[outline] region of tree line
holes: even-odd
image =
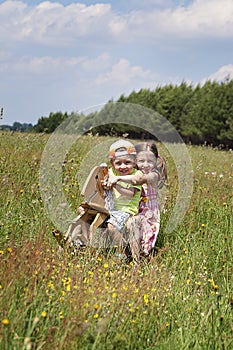
[[[202,86],[199,84],[195,86],[183,82],[179,85],[170,84],[163,86],[158,86],[155,90],[143,89],[137,92],[133,91],[127,96],[122,94],[117,101],[110,101],[105,105],[101,111],[95,112],[88,115],[78,114],[74,112],[70,114],[60,112],[50,113],[49,117],[40,117],[36,125],[29,129],[34,132],[42,132],[51,133],[62,123],[67,120],[67,130],[73,133],[75,129],[83,133],[91,132],[92,134],[121,136],[125,134],[131,138],[150,138],[155,135],[149,131],[157,129],[162,138],[170,135],[169,125],[165,123],[162,125],[158,115],[163,116],[177,131],[185,142],[195,144],[211,144],[215,146],[220,144],[226,147],[233,147],[233,80],[227,79],[222,83],[208,81]],[[137,105],[139,106],[135,115],[135,108],[131,108]],[[119,106],[124,105],[124,108],[119,108]]]

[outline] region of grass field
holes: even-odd
[[[156,255],[136,268],[132,265],[117,261],[112,254],[87,248],[76,255],[65,252],[58,253],[58,245],[52,234],[54,225],[46,214],[40,192],[39,168],[41,156],[49,136],[40,134],[1,133],[0,138],[0,179],[1,185],[0,234],[0,320],[1,350],[26,349],[70,349],[98,350],[129,349],[169,349],[174,350],[189,349],[212,350],[233,348],[233,318],[232,263],[233,259],[232,234],[232,205],[233,153],[208,147],[188,146],[194,173],[194,189],[190,204],[183,221],[173,232],[167,233],[165,228],[177,194],[177,173],[170,154],[159,144],[159,151],[167,158],[169,178],[166,206],[162,216],[161,230],[158,238]],[[86,136],[70,152],[64,165],[64,192],[74,211],[81,201],[76,174],[84,157],[94,146],[105,142],[106,138]]]

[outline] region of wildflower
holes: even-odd
[[[147,306],[149,302],[149,297],[148,299],[149,295],[148,294],[144,294],[143,299],[144,297],[144,302]]]
[[[117,293],[113,292],[115,293],[112,293],[112,298],[116,298],[117,297]]]
[[[108,268],[109,264],[108,266],[108,263],[105,263],[104,266],[104,268]]]
[[[47,312],[46,311],[42,311],[41,314],[41,315],[44,319],[47,315]]]
[[[99,315],[97,314],[98,313],[94,314],[93,318],[96,319],[98,319]]]
[[[4,253],[4,251],[2,250],[0,250],[0,255],[3,255]]]
[[[95,303],[94,308],[96,311],[99,307],[99,305],[97,304],[96,305]]]
[[[30,337],[25,337],[24,342],[24,347],[26,350],[30,350],[32,345],[31,342],[31,341]]]
[[[54,285],[52,281],[49,281],[48,283],[48,287],[52,289],[54,289]]]
[[[10,323],[8,319],[3,319],[2,322],[3,325],[8,325]]]
[[[39,317],[35,317],[33,321],[33,323],[34,325],[38,323],[39,319]]]
[[[7,250],[10,254],[12,252],[12,248],[8,247]]]

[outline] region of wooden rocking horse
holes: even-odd
[[[94,235],[98,227],[102,225],[109,215],[108,211],[105,207],[105,191],[103,187],[103,181],[107,179],[108,175],[108,168],[106,164],[102,164],[102,165],[94,167],[90,173],[84,184],[81,194],[84,198],[84,200],[81,204],[79,208],[80,214],[71,222],[67,231],[64,237],[64,242],[69,244],[70,247],[77,245],[83,246],[92,244]]]

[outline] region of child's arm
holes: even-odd
[[[131,175],[119,176],[109,177],[107,185],[108,188],[110,188],[119,181],[120,181],[134,185],[139,185],[147,183],[149,183],[153,186],[157,186],[159,177],[157,172],[151,172],[148,174],[135,174]]]
[[[127,188],[123,187],[116,183],[114,183],[114,184],[110,186],[113,187],[122,195],[129,198],[132,198],[139,189],[132,187]]]

